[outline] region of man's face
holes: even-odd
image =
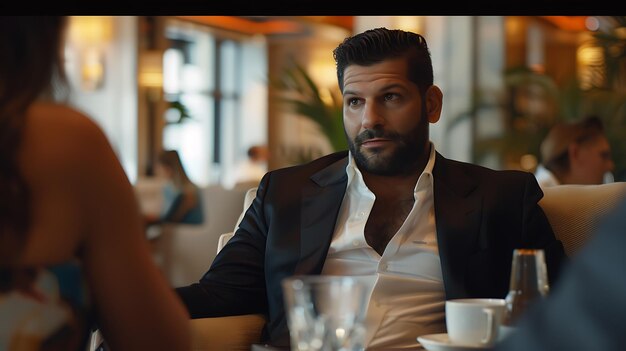
[[[402,175],[415,171],[418,164],[428,153],[428,124],[430,117],[427,116],[426,105],[417,85],[407,79],[407,64],[404,58],[397,58],[369,66],[350,65],[345,69],[344,76],[343,105],[343,123],[349,147],[360,170],[381,175]]]
[[[613,170],[614,166],[611,156],[610,146],[606,137],[600,136],[584,143],[580,145],[576,154],[570,160],[570,166],[573,174],[577,177],[575,182],[582,184],[601,184],[604,180],[604,174]]]

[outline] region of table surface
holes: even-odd
[[[287,348],[281,348],[275,347],[265,344],[253,344],[251,348],[251,351],[289,351],[289,349]]]
[[[290,351],[290,349],[289,348],[285,348],[275,347],[270,345],[264,344],[253,344],[251,348],[251,351]],[[408,349],[389,349],[385,351],[405,351]],[[416,351],[418,350],[422,351],[425,349],[423,348],[418,348],[420,349],[415,349]]]

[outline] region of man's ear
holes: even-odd
[[[443,94],[439,87],[432,85],[427,89],[425,102],[426,104],[426,112],[428,119],[429,123],[436,123],[440,118],[442,107]]]
[[[578,143],[572,142],[568,145],[568,154],[570,166],[570,169],[573,163],[577,162],[580,155],[580,146]]]

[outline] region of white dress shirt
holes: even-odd
[[[367,349],[390,349],[415,348],[419,346],[416,338],[421,335],[445,332],[445,295],[437,243],[433,199],[433,177],[432,172],[435,160],[435,148],[431,142],[430,157],[414,188],[414,205],[405,221],[389,242],[382,256],[369,246],[365,239],[364,230],[376,197],[365,184],[361,173],[354,163],[353,155],[349,154],[349,161],[346,170],[348,177],[347,189],[342,203],[334,233],[322,274],[356,276],[368,286],[369,294],[366,322],[367,335],[366,340]]]

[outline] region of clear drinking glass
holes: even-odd
[[[292,351],[348,351],[364,350],[365,332],[363,323],[366,309],[366,287],[354,277],[318,275],[319,276],[295,276],[284,279],[282,283]]]
[[[507,310],[501,331],[505,334],[509,333],[523,314],[527,311],[530,305],[540,299],[546,297],[549,291],[549,286],[547,274],[547,269],[544,256],[544,251],[539,249],[516,249],[513,253],[509,292],[505,298]]]

